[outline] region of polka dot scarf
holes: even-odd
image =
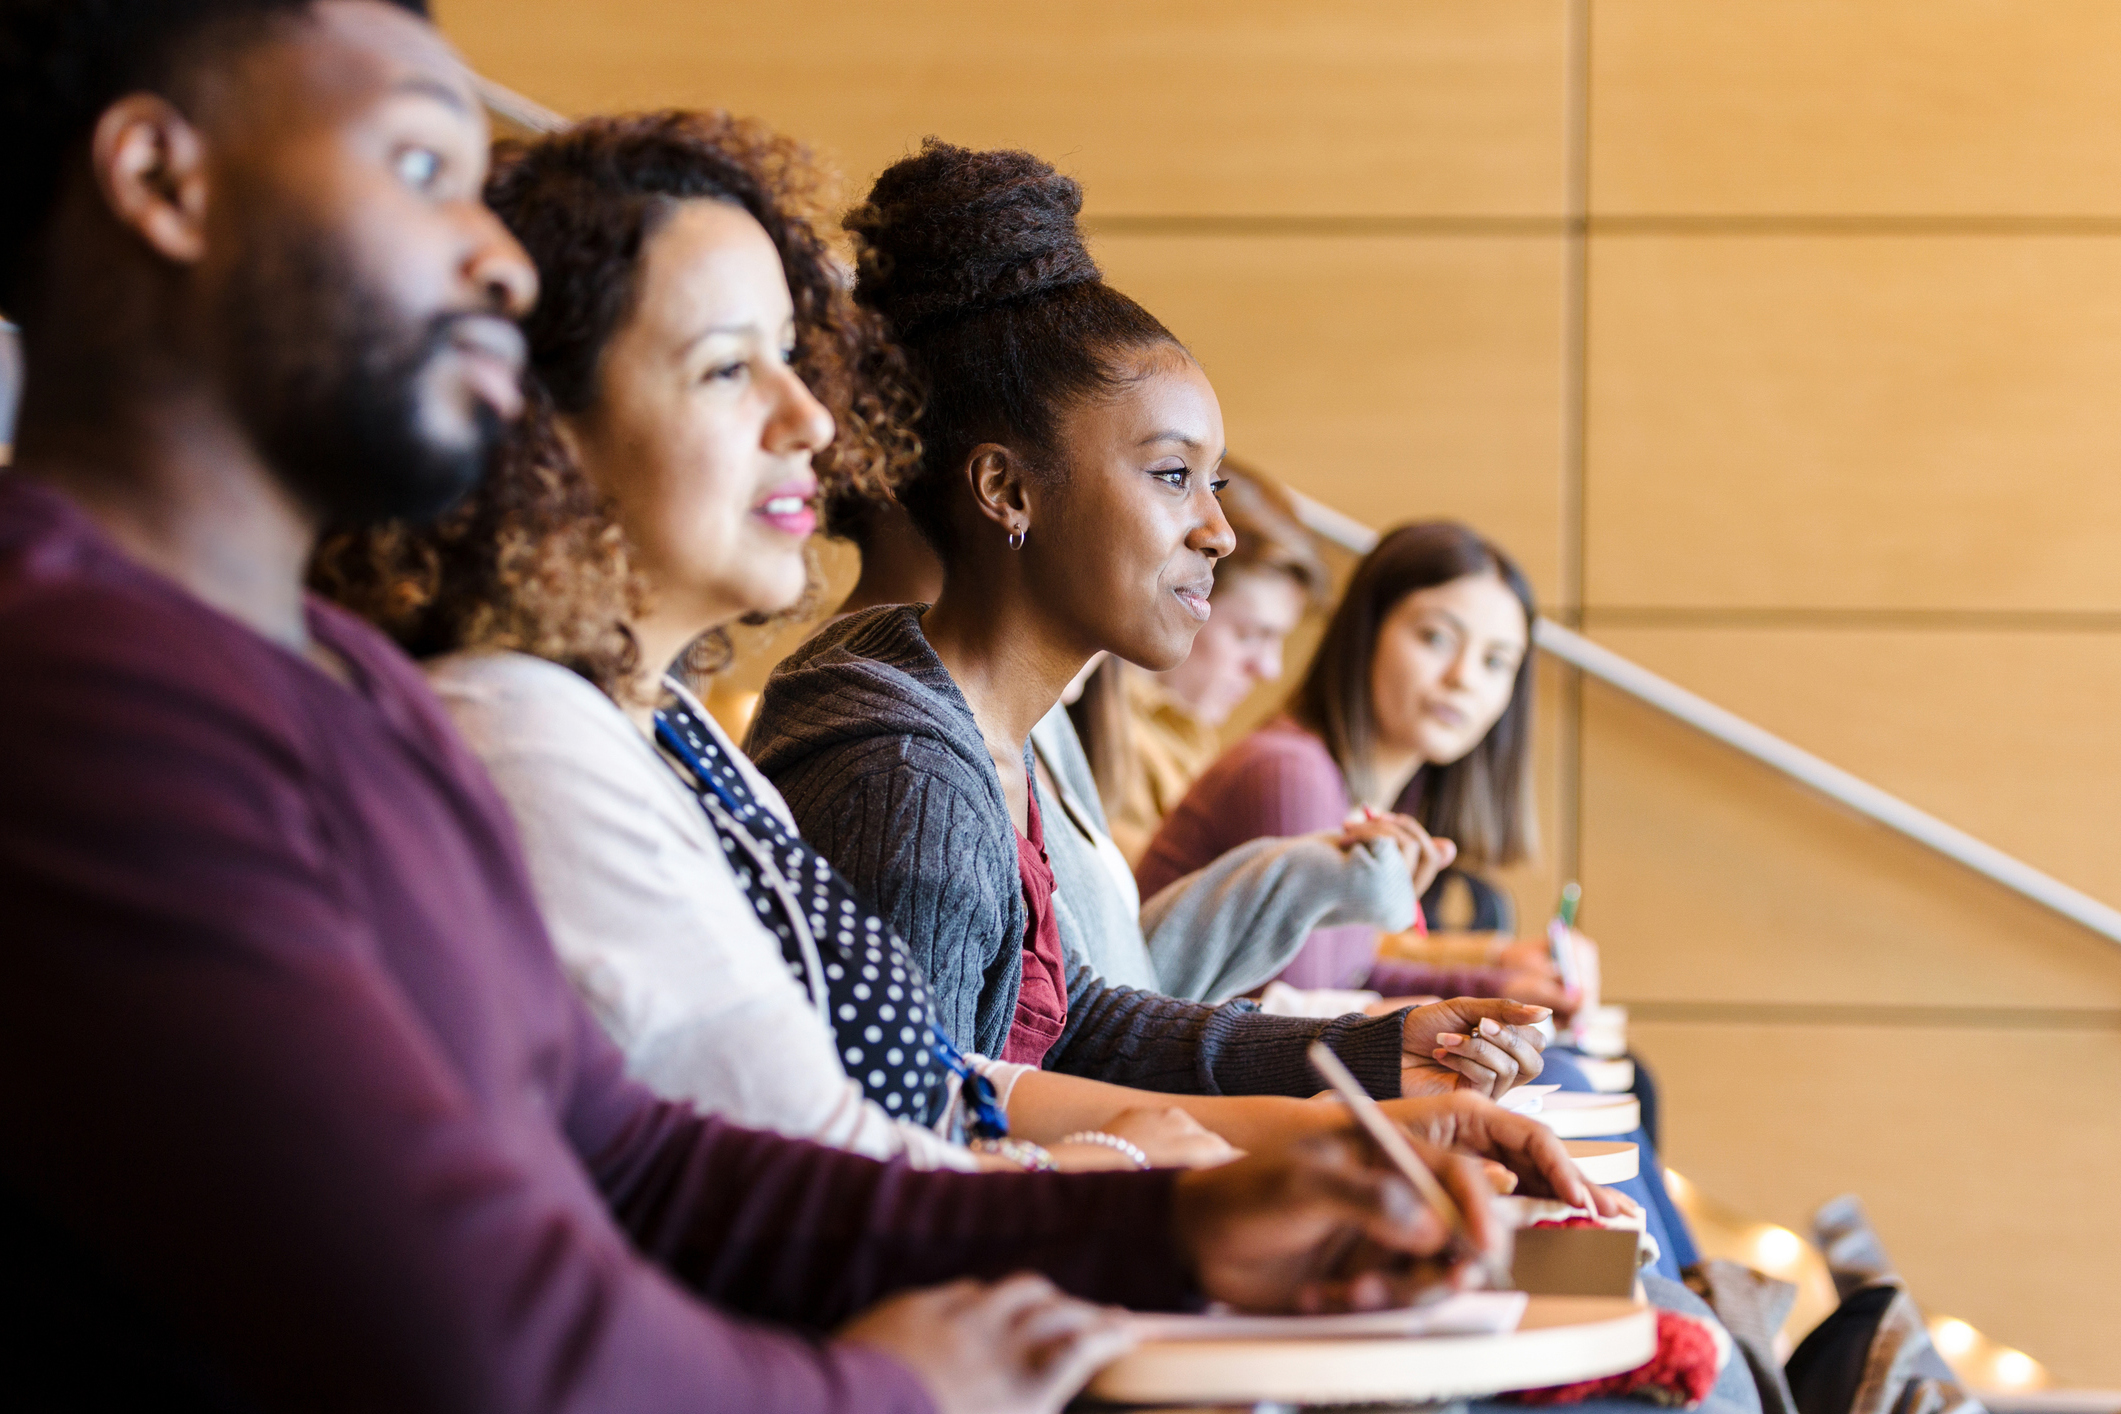
[[[893,1117],[931,1125],[950,1102],[949,1076],[932,1047],[932,999],[924,977],[896,934],[860,902],[850,885],[774,811],[758,803],[741,772],[687,698],[675,694],[655,716],[659,741],[685,768],[740,887],[761,922],[777,937],[791,973],[811,997],[831,1032],[847,1073]]]

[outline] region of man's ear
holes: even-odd
[[[973,449],[968,456],[965,473],[971,489],[975,508],[981,517],[998,526],[1008,535],[1023,535],[1030,529],[1031,509],[1028,488],[1028,467],[1012,450],[999,444],[983,443]]]
[[[205,140],[194,125],[167,100],[145,92],[118,99],[103,113],[94,130],[91,149],[92,168],[97,187],[115,218],[166,260],[181,264],[192,264],[204,257],[208,190]]]

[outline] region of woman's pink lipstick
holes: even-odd
[[[773,489],[754,506],[752,513],[776,529],[797,539],[808,538],[817,529],[817,517],[814,505],[819,486],[814,478],[805,478]]]

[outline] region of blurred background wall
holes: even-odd
[[[566,113],[667,105],[731,107],[807,138],[846,175],[850,197],[922,136],[1029,147],[1084,180],[1098,258],[1197,351],[1222,396],[1233,448],[1291,484],[1376,527],[1438,514],[1465,518],[1516,550],[1555,618],[2112,904],[2121,897],[2121,235],[2121,6],[2096,0],[1337,0],[995,5],[956,0],[792,0],[747,7],[694,0],[440,0],[441,21],[486,74]],[[1540,917],[1562,878],[1580,877],[1609,982],[1668,1087],[1667,1158],[1707,1192],[1802,1231],[1820,1200],[1860,1191],[1919,1297],[2042,1359],[2059,1381],[2121,1387],[2121,951],[1862,824],[1618,696],[1549,671],[1542,744],[1547,856],[1514,881],[1522,911]]]

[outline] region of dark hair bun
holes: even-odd
[[[865,203],[849,212],[843,224],[856,236],[859,256],[857,299],[885,316],[902,338],[923,325],[1101,280],[1101,272],[1087,251],[1077,219],[1082,203],[1081,185],[1029,153],[1012,150],[973,151],[928,137],[920,153],[893,164],[878,177]]]

